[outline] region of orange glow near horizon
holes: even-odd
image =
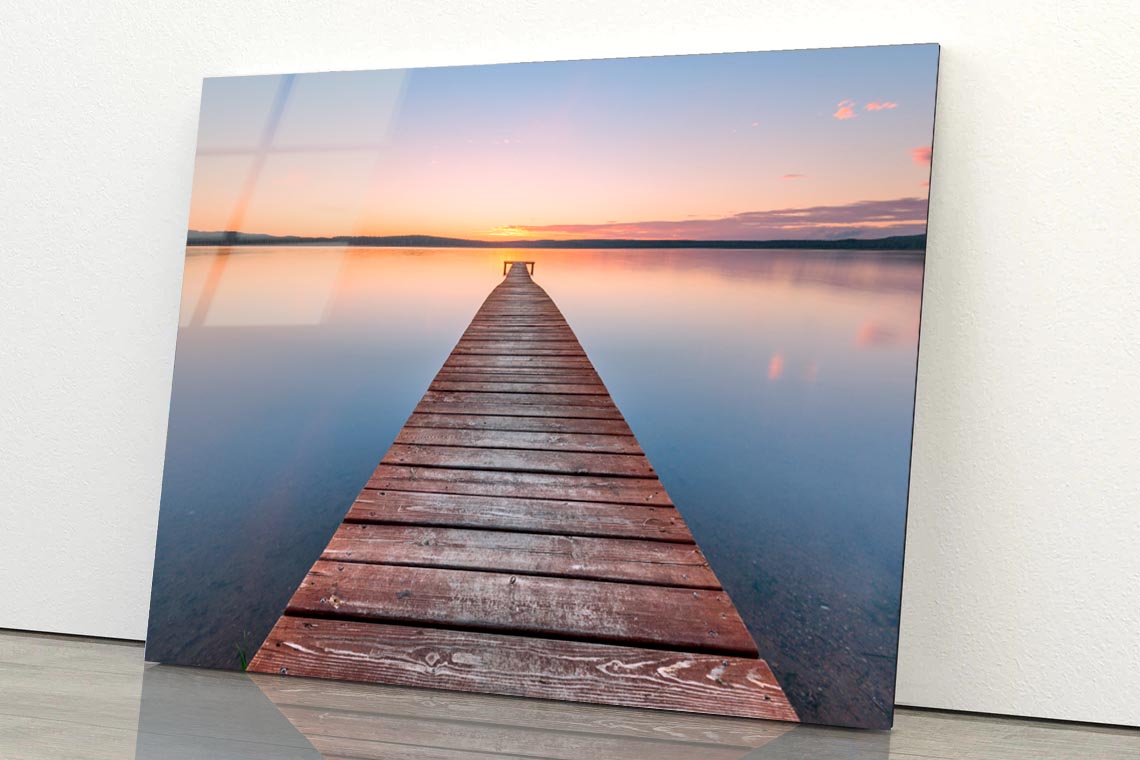
[[[535,278],[573,321],[590,319],[590,303],[601,298],[634,310],[651,309],[661,302],[689,302],[689,327],[701,330],[700,319],[715,320],[726,296],[748,311],[738,315],[742,323],[782,321],[781,314],[796,310],[825,315],[850,308],[843,294],[877,293],[878,308],[852,322],[853,344],[860,349],[916,340],[917,319],[912,300],[921,287],[921,267],[882,268],[881,262],[768,254],[762,259],[749,258],[746,278],[724,268],[724,252],[715,252],[708,265],[688,251],[653,251],[653,256],[599,249],[537,249],[526,254],[535,264]],[[512,249],[423,249],[273,246],[232,248],[190,247],[184,280],[181,326],[209,327],[318,324],[333,319],[365,322],[376,298],[408,301],[408,319],[423,320],[425,315],[415,304],[426,287],[438,301],[461,304],[471,314],[502,277],[502,261],[518,257]],[[788,368],[788,355],[777,350],[765,358],[768,379],[780,378]],[[764,283],[764,298],[755,302],[743,293],[756,286],[757,278]]]

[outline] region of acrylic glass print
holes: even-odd
[[[151,661],[282,674],[876,728],[891,725],[938,47],[900,46],[208,79],[203,88],[147,650]]]

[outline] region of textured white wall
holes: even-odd
[[[909,0],[641,2],[637,0],[557,2],[305,2],[85,3],[0,1],[0,570],[0,626],[133,638],[144,637],[173,356],[200,78],[219,75],[934,41],[943,44],[898,692],[899,703],[1140,725],[1140,267],[1138,135],[1140,18],[1128,0],[1073,0],[1044,4],[1027,0]]]

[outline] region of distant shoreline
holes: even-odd
[[[202,232],[190,230],[187,237],[187,246],[242,246],[297,245],[350,247],[423,247],[505,249],[680,249],[703,248],[752,250],[763,249],[926,251],[926,235],[895,236],[873,239],[807,240],[659,240],[625,239],[489,241],[419,235],[395,236],[346,236],[324,237],[284,236],[230,232]]]

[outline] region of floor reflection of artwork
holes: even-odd
[[[611,760],[694,760],[738,760],[795,728],[789,724],[589,705],[572,705],[546,701],[390,687],[376,688],[360,684],[253,676],[254,682],[275,706],[324,757],[379,758],[457,758],[525,757],[573,760],[591,756]]]

